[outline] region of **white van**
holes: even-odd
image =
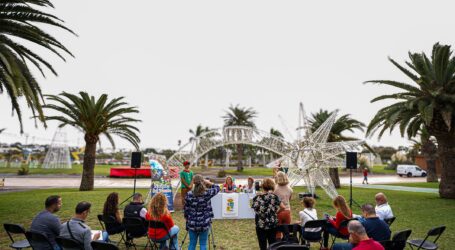
[[[404,176],[411,177],[425,177],[427,174],[427,172],[416,165],[398,165],[397,168],[397,173],[400,177]]]

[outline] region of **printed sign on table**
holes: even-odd
[[[239,207],[239,198],[238,194],[234,193],[223,193],[222,196],[222,206],[223,208],[222,217],[238,217],[239,210],[238,205]]]
[[[168,209],[170,212],[174,212],[173,203],[173,201],[172,188],[170,184],[168,184],[154,183],[151,192],[151,197],[153,197],[156,193],[161,192],[167,197],[168,205]]]

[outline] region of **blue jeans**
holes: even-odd
[[[337,243],[333,246],[332,250],[352,250],[354,246],[353,244],[349,243]]]
[[[54,250],[62,250],[62,249],[59,245],[55,245],[53,246]]]
[[[175,225],[169,230],[170,240],[170,245],[172,245],[168,248],[174,250],[179,250],[178,238],[179,228],[177,225]],[[159,242],[160,245],[160,249],[164,249],[167,245],[167,241],[169,238],[169,236],[167,234],[166,236],[160,239],[157,239],[156,242]]]
[[[207,243],[209,230],[204,231],[200,232],[196,232],[191,230],[189,230],[190,243],[189,244],[188,250],[195,250],[196,248],[197,242],[199,237],[200,249],[201,250],[206,250],[207,248]]]

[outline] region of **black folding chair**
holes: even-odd
[[[170,242],[169,245],[169,250],[179,250],[177,249],[173,249],[173,245],[171,241],[173,240],[170,235],[169,230],[163,222],[159,221],[149,221],[149,228],[153,230],[163,229],[164,230],[167,232],[167,235]],[[146,249],[149,244],[152,250],[158,250],[159,248],[157,244],[158,243],[164,243],[168,240],[163,240],[151,238],[147,233],[148,242],[146,246]]]
[[[284,241],[290,243],[300,243],[301,236],[300,234],[301,230],[301,226],[298,224],[283,224],[276,227],[277,232],[281,232],[283,235],[282,241]]]
[[[108,234],[110,236],[118,234],[120,235],[121,239],[117,242],[117,246],[119,246],[122,242],[126,245],[127,245],[127,241],[125,236],[125,232],[124,228],[122,231],[113,231],[110,229],[117,227],[118,227],[118,222],[117,222],[115,217],[111,216],[102,216],[102,220],[104,223],[106,231]]]
[[[338,235],[332,235],[332,241],[330,249],[333,248],[333,244],[334,245],[337,238],[339,238],[345,240],[349,240],[349,234],[345,235],[338,233],[336,234]],[[341,222],[340,226],[338,230],[338,232],[346,228],[347,228],[348,225],[350,221],[355,220],[357,219],[350,219],[348,220],[344,220],[346,221]]]
[[[440,237],[445,230],[447,226],[441,226],[439,227],[433,228],[429,230],[426,236],[423,240],[421,239],[409,240],[407,241],[411,248],[411,249],[415,249],[412,247],[418,247],[417,250],[422,249],[431,250],[438,249],[438,244],[437,246],[436,242]],[[430,237],[434,237],[433,236],[435,237],[434,241],[432,242],[428,240],[426,240]]]
[[[91,245],[93,249],[94,250],[119,250],[119,248],[115,245],[111,243],[108,243],[100,241],[93,241],[92,240]]]
[[[394,234],[391,240],[382,241],[380,242],[386,250],[404,250],[407,241],[412,231],[410,230],[402,230],[404,231],[400,231]]]
[[[105,227],[103,219],[103,214],[98,214],[97,217],[103,231],[107,231],[105,229]]]
[[[31,231],[26,231],[25,235],[33,250],[40,250],[42,249],[44,245],[46,245],[52,249],[53,249],[53,245],[52,244],[49,240],[45,234],[39,232]]]
[[[307,246],[301,245],[297,243],[293,243],[295,244],[286,244],[280,245],[275,248],[277,250],[309,250],[311,249]]]
[[[384,219],[384,223],[385,221],[387,225],[388,223],[389,227],[390,227],[394,221],[395,221],[396,217],[392,217],[390,218]]]
[[[306,241],[304,242],[309,244],[306,245],[308,245],[312,242],[318,242],[319,244],[322,249],[323,239],[322,235],[323,229],[327,222],[327,221],[323,219],[321,220],[315,220],[307,221],[301,229],[302,229],[301,234],[302,241]],[[312,229],[311,231],[307,231],[307,229]]]
[[[136,245],[133,240],[135,239],[133,238],[139,238],[147,236],[147,228],[145,227],[143,219],[142,219],[138,217],[127,217],[123,218],[123,224],[125,227],[127,242],[129,243],[128,246],[133,246],[136,250]]]
[[[56,239],[57,244],[63,248],[64,249],[75,249],[84,250],[84,246],[79,242],[75,240],[70,238],[66,238],[58,236]]]
[[[27,239],[26,240],[25,230],[21,225],[16,224],[12,224],[5,223],[3,226],[6,232],[12,243],[9,247],[19,250],[25,248],[29,248],[31,247]],[[14,237],[12,236],[16,234],[17,235],[24,235],[25,239],[15,241]]]

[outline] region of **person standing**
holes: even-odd
[[[31,224],[30,231],[33,231],[43,233],[46,235],[53,246],[54,250],[59,250],[61,249],[55,240],[58,235],[59,237],[61,223],[59,218],[54,214],[60,210],[62,205],[62,200],[60,196],[56,195],[53,195],[48,197],[45,201],[45,209],[36,215]],[[50,248],[46,244],[42,245],[41,243],[36,243],[41,249],[46,250]]]
[[[279,170],[276,177],[276,181],[277,185],[274,191],[274,194],[278,196],[283,204],[285,208],[286,209],[280,210],[281,211],[277,214],[278,220],[278,224],[280,225],[287,224],[291,224],[291,213],[290,200],[292,199],[292,195],[293,191],[288,185],[289,183],[288,178],[284,172],[280,171]],[[281,232],[277,232],[276,237],[277,239],[281,239],[283,235],[282,234]]]
[[[363,174],[364,178],[362,184],[365,184],[366,181],[366,184],[370,184],[368,182],[368,168],[364,167],[366,168],[363,168]]]
[[[211,226],[213,215],[211,204],[211,199],[220,191],[220,187],[205,179],[200,175],[198,174],[194,176],[193,183],[193,190],[187,193],[184,209],[184,216],[186,220],[186,228],[189,233],[190,241],[188,249],[191,250],[195,250],[199,238],[200,249],[203,250],[207,249],[207,243],[209,230]]]
[[[188,192],[192,189],[192,185],[193,173],[190,169],[190,163],[187,161],[186,160],[183,164],[184,166],[184,170],[180,172],[181,192],[181,196],[182,206],[186,205],[185,204],[185,197]]]
[[[100,237],[100,232],[95,233],[92,238],[92,233],[90,228],[85,222],[90,212],[91,203],[87,202],[79,202],[75,209],[75,214],[73,218],[69,221],[61,225],[60,230],[60,236],[64,238],[72,239],[79,243],[83,248],[85,250],[92,250],[91,243],[92,240],[98,240]],[[73,250],[69,248],[65,248],[64,250]],[[80,248],[73,248],[77,250]]]
[[[257,239],[258,239],[260,250],[267,250],[267,244],[270,245],[276,241],[276,229],[278,222],[277,213],[281,210],[285,209],[278,196],[272,192],[275,190],[275,182],[270,178],[265,178],[262,183],[263,193],[258,193],[253,199],[251,207],[252,207],[255,213],[255,219]]]

